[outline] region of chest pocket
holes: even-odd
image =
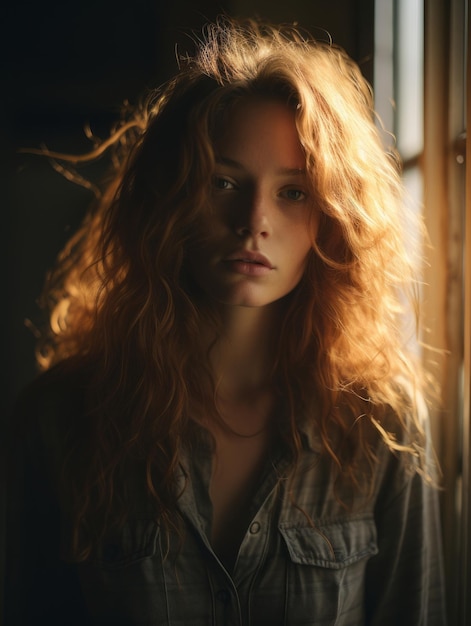
[[[84,598],[89,610],[92,622],[102,625],[124,626],[154,623],[151,618],[158,624],[167,624],[167,605],[160,553],[159,527],[153,520],[132,520],[124,525],[119,531],[106,536],[87,562],[79,565],[79,574]]]
[[[137,520],[124,525],[120,532],[106,537],[103,541],[97,548],[95,553],[92,558],[93,565],[102,568],[111,569],[123,567],[131,565],[154,555],[158,546],[158,526],[153,520]]]
[[[345,520],[313,527],[291,527],[286,524],[280,525],[280,531],[286,544],[291,560],[295,563],[302,565],[309,565],[332,569],[340,569],[377,553],[376,527],[372,518],[363,519]]]
[[[376,529],[373,518],[361,518],[343,519],[326,523],[322,523],[315,527],[281,524],[279,530],[288,553],[286,583],[286,607],[287,623],[291,625],[300,624],[359,624],[363,622],[363,609],[365,570],[368,559],[378,553]]]

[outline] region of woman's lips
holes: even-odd
[[[274,268],[269,259],[260,252],[244,250],[232,254],[224,260],[224,263],[231,271],[245,275],[252,276],[264,276],[271,272]]]
[[[229,260],[224,262],[227,267],[233,272],[250,276],[263,276],[271,272],[272,268],[262,264],[241,260]]]

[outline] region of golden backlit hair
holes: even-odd
[[[47,283],[43,302],[51,309],[51,329],[39,343],[38,358],[43,369],[63,362],[94,365],[89,388],[89,427],[93,437],[87,470],[75,483],[75,527],[86,526],[94,515],[105,520],[113,507],[126,509],[115,489],[129,461],[141,459],[147,487],[161,519],[169,521],[175,502],[173,478],[183,446],[193,426],[192,417],[204,412],[217,416],[206,353],[198,338],[201,318],[219,321],[195,289],[186,263],[187,251],[193,244],[200,214],[207,209],[214,160],[212,139],[232,108],[241,99],[253,97],[279,98],[294,109],[314,202],[321,215],[318,233],[301,283],[288,297],[273,375],[283,393],[287,419],[280,429],[295,461],[301,452],[300,428],[311,428],[320,434],[324,450],[340,474],[358,487],[356,460],[359,450],[374,469],[374,462],[365,432],[372,425],[391,449],[410,455],[411,464],[424,469],[422,426],[415,394],[422,389],[420,368],[408,350],[402,322],[405,311],[415,311],[419,257],[407,246],[406,225],[421,238],[422,226],[406,213],[397,159],[383,147],[377,128],[371,90],[358,67],[342,50],[331,44],[317,42],[297,28],[224,18],[206,27],[196,42],[196,53],[180,57],[177,77],[151,95],[96,152],[82,158],[90,159],[112,147],[116,166],[106,192],[65,249]]]

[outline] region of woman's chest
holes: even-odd
[[[217,437],[215,453],[213,457],[209,491],[212,506],[211,523],[211,542],[216,553],[230,570],[235,561],[239,547],[250,520],[254,493],[260,484],[270,443],[270,439],[266,430],[253,437],[242,437],[230,434]]]
[[[313,527],[289,505],[290,495],[274,476],[255,493],[256,509],[241,537],[236,564],[231,574],[221,563],[202,527],[197,505],[189,488],[180,502],[184,523],[180,537],[171,532],[170,537],[153,521],[131,520],[117,537],[104,543],[93,562],[81,568],[83,589],[92,614],[98,623],[130,626],[136,624],[176,625],[190,623],[194,626],[233,624],[241,626],[286,626],[332,624],[356,626],[364,622],[363,605],[366,565],[375,551],[375,530],[372,518],[338,518],[334,503],[331,508],[332,518]]]

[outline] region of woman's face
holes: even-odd
[[[294,112],[285,105],[275,100],[247,99],[236,106],[228,117],[224,130],[214,144],[216,163],[212,184],[211,209],[201,223],[203,243],[190,254],[190,270],[195,280],[212,301],[234,306],[261,307],[275,302],[293,290],[301,279],[317,228],[317,218],[308,188],[304,154],[296,130]]]

